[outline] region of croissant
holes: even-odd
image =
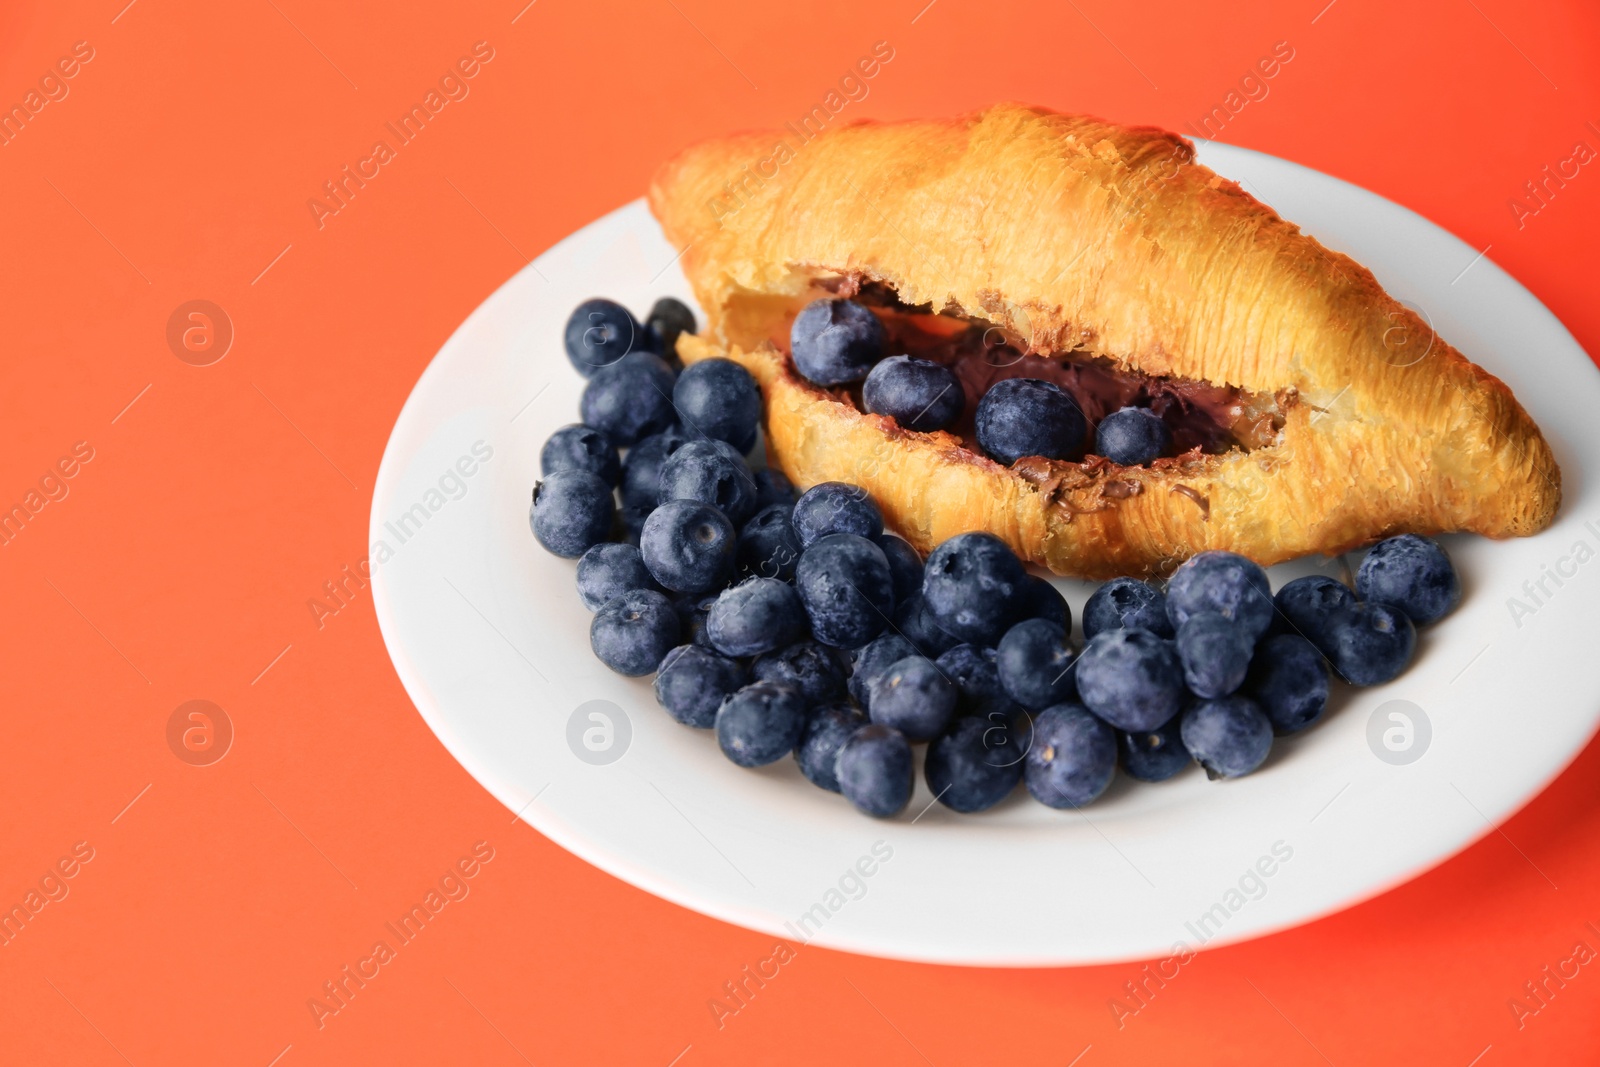
[[[1325,248],[1230,181],[1195,162],[1192,142],[1172,133],[1017,105],[999,105],[963,119],[836,126],[797,144],[794,131],[738,135],[692,147],[662,166],[651,183],[649,205],[674,246],[707,320],[701,334],[679,337],[681,359],[732,358],[750,370],[762,389],[769,460],[802,488],[829,479],[857,483],[874,495],[890,525],[924,552],[960,531],[988,531],[1054,573],[1092,578],[1160,575],[1200,550],[1229,549],[1265,565],[1311,553],[1336,553],[1394,534],[1470,531],[1498,538],[1535,533],[1550,524],[1560,502],[1560,472],[1540,431],[1503,383],[1461,356],[1350,258]],[[870,304],[898,347],[957,361],[969,404],[989,381],[1022,372],[1072,382],[1091,422],[1135,395],[1175,418],[1184,451],[1142,466],[1119,466],[1095,455],[1072,461],[1024,457],[1009,467],[985,456],[962,429],[919,433],[861,409],[858,391],[819,388],[798,375],[787,352],[792,319],[811,300],[842,295]]]

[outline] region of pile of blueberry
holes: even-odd
[[[866,306],[848,299],[820,299],[804,307],[791,328],[791,354],[797,373],[815,384],[829,388],[861,383],[862,404],[870,413],[893,417],[902,428],[923,432],[947,429],[959,419],[966,405],[962,386],[951,368],[936,361],[901,355],[884,356],[886,333],[881,320]],[[1087,432],[1087,422],[1074,396],[1051,381],[1018,377],[995,382],[980,399],[973,419],[978,445],[990,457],[1008,466],[1024,456],[1066,460],[1080,454]],[[1141,466],[1169,452],[1173,437],[1165,422],[1147,407],[1128,406],[1106,415],[1096,427],[1092,451],[1122,466]]]
[[[799,495],[780,472],[748,466],[762,410],[757,385],[738,363],[712,358],[677,372],[657,354],[666,331],[694,328],[687,308],[658,305],[643,327],[616,303],[589,300],[576,311],[566,333],[569,357],[589,379],[581,404],[583,422],[558,429],[543,447],[530,520],[537,541],[556,555],[577,559],[577,592],[593,616],[590,634],[594,655],[623,676],[654,675],[654,695],[675,721],[714,731],[724,755],[741,766],[768,765],[792,753],[805,777],[874,816],[892,816],[907,806],[913,787],[913,745],[925,742],[924,775],[939,803],[970,813],[997,805],[1022,781],[1035,799],[1056,809],[1086,805],[1106,791],[1119,766],[1135,780],[1163,781],[1197,760],[1214,779],[1246,775],[1264,762],[1274,736],[1302,730],[1322,717],[1335,675],[1355,685],[1377,685],[1398,676],[1414,655],[1417,629],[1451,611],[1462,593],[1451,561],[1432,540],[1405,534],[1374,546],[1350,587],[1320,575],[1289,582],[1274,597],[1262,568],[1230,552],[1204,552],[1180,566],[1164,588],[1126,577],[1103,584],[1084,605],[1082,645],[1073,639],[1070,608],[1051,582],[1028,574],[1010,547],[987,533],[963,533],[939,545],[924,562],[908,542],[884,530],[881,511],[864,489],[839,482],[822,483]]]

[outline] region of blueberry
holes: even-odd
[[[1117,761],[1117,746],[1114,733],[1108,725],[1080,705],[1067,703],[1044,709],[1035,716],[1024,766],[1027,789],[1040,803],[1059,809],[1087,805],[1104,793],[1114,777]]]
[[[532,531],[539,542],[553,554],[567,558],[577,558],[610,536],[613,524],[613,494],[611,488],[597,475],[581,470],[557,471],[534,486],[529,520]]]
[[[653,508],[659,501],[660,471],[667,459],[692,438],[679,427],[673,426],[639,441],[628,451],[623,463],[621,493],[624,503],[636,503]]]
[[[894,663],[919,653],[910,642],[898,633],[885,633],[851,653],[852,669],[847,685],[850,695],[864,707],[870,707],[871,684]]]
[[[743,573],[788,581],[793,579],[801,550],[799,538],[790,521],[791,507],[783,504],[773,504],[761,510],[743,526],[740,532],[738,551],[738,560]]]
[[[565,347],[570,361],[583,377],[589,378],[599,369],[616,362],[629,352],[643,347],[644,335],[643,330],[627,309],[610,300],[595,298],[581,303],[570,315],[564,330]]]
[[[720,594],[707,616],[707,633],[713,647],[726,655],[742,657],[755,656],[790,644],[805,637],[807,625],[804,609],[793,585],[771,578],[753,577],[729,588]]]
[[[1174,776],[1190,764],[1192,759],[1181,738],[1181,714],[1157,729],[1137,732],[1118,731],[1118,744],[1122,769],[1133,779],[1148,782],[1164,781]]]
[[[1250,665],[1255,639],[1236,622],[1216,612],[1202,611],[1191,614],[1177,629],[1175,644],[1183,669],[1185,683],[1196,696],[1209,699],[1225,696],[1240,688]]]
[[[924,600],[919,590],[904,601],[897,602],[894,623],[895,630],[911,642],[921,654],[934,658],[961,643],[958,639],[938,627],[925,607]]]
[[[648,505],[625,503],[617,509],[616,518],[617,536],[620,542],[637,547],[644,523],[654,509],[654,504]]]
[[[920,594],[923,575],[923,563],[920,555],[906,540],[890,533],[883,533],[872,539],[884,552],[889,565],[896,604],[902,603],[911,596]]]
[[[1029,575],[1024,585],[1019,602],[1020,619],[1048,619],[1069,632],[1071,628],[1071,610],[1065,598],[1052,582],[1042,577]]]
[[[958,720],[945,732],[932,740],[925,755],[924,772],[929,788],[939,802],[957,812],[972,813],[991,808],[1010,795],[1023,773],[1023,753],[1018,740],[1005,723],[993,723],[981,718],[966,717]]]
[[[863,405],[870,413],[891,417],[903,428],[919,432],[943,430],[957,420],[964,409],[965,401],[962,386],[951,368],[932,361],[898,354],[876,364],[865,379],[862,390]]]
[[[803,545],[808,546],[823,536],[835,533],[848,533],[875,540],[883,533],[883,518],[878,506],[863,488],[839,482],[824,482],[813,487],[801,495],[794,508],[792,521]]]
[[[648,314],[645,324],[646,333],[654,351],[670,362],[676,360],[676,343],[679,336],[684,333],[694,334],[697,326],[696,319],[691,309],[681,301],[670,297],[663,297],[656,301]]]
[[[676,413],[671,401],[674,384],[672,369],[659,357],[645,351],[635,351],[596,371],[580,397],[580,413],[584,424],[606,432],[618,446],[630,446],[644,438],[662,432],[676,423]]]
[[[1144,629],[1163,637],[1174,637],[1174,628],[1168,617],[1166,595],[1145,582],[1130,577],[1119,577],[1100,586],[1090,597],[1084,606],[1082,622],[1085,639],[1090,639],[1103,631],[1119,629]]]
[[[836,771],[837,753],[854,732],[869,722],[864,713],[850,704],[841,702],[816,707],[810,712],[795,751],[795,759],[805,777],[818,787],[834,792],[840,792],[840,784]]]
[[[791,329],[791,354],[797,371],[809,381],[821,386],[834,386],[863,380],[880,357],[885,339],[885,331],[879,319],[865,306],[850,300],[822,299],[807,305],[797,316]]]
[[[923,599],[937,626],[963,641],[994,646],[1018,617],[1028,575],[1008,545],[987,533],[963,533],[940,544],[929,557],[924,569]]]
[[[754,682],[728,696],[717,710],[714,724],[719,745],[726,756],[739,766],[754,767],[772,763],[791,752],[799,741],[806,719],[805,701],[797,689],[768,682]]]
[[[776,504],[783,504],[791,509],[798,496],[797,491],[788,477],[780,470],[770,467],[764,467],[753,472],[753,479],[755,483],[758,507],[763,508]]]
[[[714,724],[717,710],[728,696],[746,684],[745,668],[737,661],[695,644],[685,644],[674,648],[661,660],[653,686],[657,700],[678,723],[697,728],[711,728]]]
[[[1330,690],[1330,677],[1325,658],[1308,640],[1293,634],[1280,634],[1266,639],[1257,647],[1245,684],[1245,692],[1258,704],[1277,734],[1293,733],[1315,723],[1324,713]]]
[[[614,597],[636,589],[659,590],[644,563],[638,547],[617,543],[601,543],[590,548],[579,560],[576,573],[577,586],[581,600],[586,608],[592,612],[597,611]]]
[[[956,688],[931,659],[915,655],[895,662],[877,677],[870,690],[869,714],[873,722],[893,727],[915,742],[928,740],[944,729],[954,717],[958,695]]]
[[[711,645],[706,629],[706,622],[711,606],[715,603],[716,595],[690,595],[681,597],[673,601],[674,612],[679,616],[681,641],[709,649]]]
[[[1002,464],[1009,465],[1022,457],[1037,456],[1049,459],[1067,459],[1080,449],[1086,430],[1085,420],[1077,402],[1057,385],[1040,379],[1012,378],[997,382],[988,389],[978,404],[975,421],[978,443],[985,453]]]
[[[912,753],[907,739],[896,729],[877,724],[859,727],[839,749],[835,764],[835,774],[842,794],[861,812],[877,817],[890,817],[902,811],[910,800],[913,783]]]
[[[999,679],[1007,694],[1025,708],[1039,710],[1071,700],[1075,693],[1074,662],[1077,654],[1068,634],[1061,626],[1047,619],[1031,619],[1020,622],[1008,630],[998,645],[996,659]]]
[[[607,485],[616,486],[621,475],[621,463],[616,447],[604,432],[579,423],[565,426],[556,430],[542,447],[540,457],[541,473],[546,476],[560,470],[577,469],[586,470],[600,477]]]
[[[762,410],[761,395],[754,379],[743,366],[726,358],[710,358],[689,366],[679,375],[672,396],[679,421],[691,433],[730,443],[742,456],[753,447]]]
[[[1327,635],[1329,644],[1325,651],[1339,675],[1352,685],[1373,686],[1391,681],[1407,667],[1415,651],[1416,633],[1410,618],[1399,608],[1382,603],[1364,602],[1340,612],[1331,620]]]
[[[1226,551],[1207,551],[1195,555],[1178,567],[1167,586],[1167,613],[1172,624],[1179,627],[1190,614],[1203,611],[1217,612],[1239,624],[1254,642],[1273,622],[1274,608],[1270,584],[1265,573],[1258,565],[1242,556]]]
[[[673,500],[660,505],[645,521],[639,541],[642,557],[651,574],[662,587],[677,593],[704,593],[721,587],[732,574],[736,549],[734,528],[725,515],[715,507],[687,500]]]
[[[1361,563],[1355,578],[1356,591],[1363,600],[1392,604],[1404,611],[1415,625],[1422,626],[1437,620],[1455,608],[1461,597],[1461,585],[1453,564],[1443,548],[1431,539],[1411,534],[1403,534],[1380,542],[1371,549]]]
[[[747,521],[755,512],[755,485],[743,457],[724,441],[700,440],[687,443],[678,448],[662,465],[657,498],[663,503],[669,500],[693,500],[715,506],[737,525]]]
[[[1204,768],[1211,779],[1238,777],[1250,773],[1260,766],[1269,753],[1273,736],[1271,725],[1259,707],[1251,699],[1236,695],[1214,700],[1197,700],[1183,714],[1180,725],[1181,740],[1191,754]]]
[[[1345,585],[1329,577],[1314,575],[1296,579],[1283,586],[1274,598],[1279,624],[1284,631],[1303,637],[1325,652],[1330,648],[1330,629],[1334,618],[1357,603],[1356,595]]]
[[[809,707],[842,699],[845,695],[845,673],[832,650],[811,641],[799,641],[780,650],[769,652],[756,659],[751,669],[752,676],[758,680],[790,685],[800,690]]]
[[[1151,730],[1170,720],[1181,708],[1184,695],[1182,668],[1173,643],[1144,630],[1105,630],[1090,640],[1078,659],[1076,680],[1082,702],[1099,717],[1118,729],[1133,731]]]
[[[796,571],[796,584],[816,639],[835,648],[857,648],[884,630],[894,609],[891,573],[882,550],[866,538],[846,533],[834,533],[821,538],[803,550]]]
[[[948,649],[935,660],[936,667],[957,687],[957,715],[988,718],[995,714],[1007,717],[1016,710],[1016,705],[1002,684],[995,650],[968,644],[961,644]]]
[[[607,602],[594,617],[591,624],[591,645],[594,653],[609,669],[627,676],[640,676],[653,672],[671,649],[679,643],[679,619],[667,598],[660,593],[648,590],[634,590],[620,595]]]
[[[1096,432],[1095,451],[1113,463],[1123,466],[1142,466],[1161,456],[1171,447],[1172,434],[1161,418],[1147,408],[1125,407],[1108,415],[1100,422]]]

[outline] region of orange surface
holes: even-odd
[[[0,949],[0,1062],[89,1064],[668,1063],[1360,1063],[1594,1063],[1600,1043],[1600,749],[1595,746],[1521,814],[1443,867],[1378,899],[1299,929],[1193,958],[1120,1022],[1112,1008],[1139,965],[1006,972],[910,965],[805,948],[720,1028],[707,1002],[773,951],[771,940],[679,909],[599,873],[513,820],[446,755],[408,702],[387,660],[364,588],[320,621],[306,604],[362,557],[372,482],[388,432],[415,379],[453,328],[527,257],[642,191],[655,162],[690,139],[800,116],[881,40],[895,51],[851,116],[941,115],[1008,97],[1187,130],[1282,41],[1294,56],[1220,131],[1221,139],[1279,154],[1376,190],[1451,228],[1529,285],[1592,351],[1600,351],[1593,245],[1600,232],[1600,173],[1585,165],[1534,210],[1508,204],[1581,141],[1600,149],[1600,12],[1590,0],[1457,0],[1022,4],[1003,0],[779,5],[683,0],[328,5],[301,0],[103,0],[0,7],[0,102],[37,108],[0,145],[7,253],[0,265],[5,327],[0,502],[40,508],[0,550],[6,690],[0,901],[39,909]],[[233,729],[231,749],[208,767],[175,758],[168,720],[193,699],[220,705]],[[482,40],[481,61],[422,134],[372,163],[372,144]],[[220,305],[233,325],[231,348],[195,332],[188,363],[168,348],[168,317],[193,299]],[[453,898],[418,938],[373,961],[390,923],[441,884]],[[348,164],[369,176],[336,214],[307,207]],[[346,966],[369,975],[336,1013],[307,1007]],[[1518,715],[1537,729],[1538,679]]]

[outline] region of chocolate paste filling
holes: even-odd
[[[887,329],[886,355],[906,354],[951,366],[966,395],[962,418],[946,430],[960,438],[968,449],[979,453],[973,422],[979,400],[991,385],[1006,378],[1037,378],[1057,384],[1077,401],[1089,425],[1080,460],[1092,455],[1095,429],[1105,416],[1125,406],[1146,407],[1163,419],[1174,437],[1169,456],[1154,461],[1159,467],[1188,454],[1216,454],[1271,446],[1284,423],[1283,413],[1294,397],[1255,394],[1235,387],[1186,379],[1146,375],[1084,352],[1037,354],[1027,352],[1024,341],[989,323],[948,314],[936,314],[930,306],[912,307],[900,301],[893,290],[879,283],[848,277],[819,279],[818,286],[832,295],[851,298],[874,309]],[[836,395],[863,410],[859,387]]]

